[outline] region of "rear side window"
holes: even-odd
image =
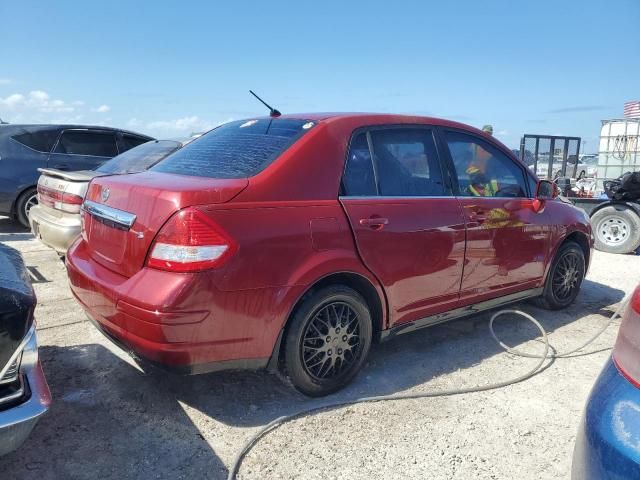
[[[63,132],[54,152],[56,153],[108,157],[113,157],[117,155],[116,139],[113,132],[99,132],[76,130],[68,130]]]
[[[14,140],[34,150],[44,153],[49,153],[51,150],[58,136],[59,130],[39,130],[35,131],[27,131],[10,137]]]
[[[376,187],[376,183],[371,156],[365,131],[356,135],[351,143],[344,175],[342,187],[344,195],[353,196],[374,196],[377,194]]]
[[[157,163],[171,153],[179,149],[181,145],[179,142],[171,141],[150,141],[126,151],[110,160],[99,167],[96,171],[109,174],[114,174],[135,173],[144,171]]]
[[[136,147],[149,141],[149,139],[129,134],[122,134],[121,141],[121,152],[125,152],[132,148]]]
[[[377,130],[371,131],[371,136],[380,196],[445,196],[441,170],[433,136],[431,130],[419,128],[396,128],[385,130]]]
[[[217,178],[244,178],[254,176],[265,168],[308,131],[314,127],[315,122],[297,119],[270,118],[233,122],[220,126],[190,143],[152,168],[152,171],[193,176]]]

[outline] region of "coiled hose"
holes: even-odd
[[[450,389],[428,392],[405,393],[357,398],[352,400],[336,402],[302,410],[293,414],[282,416],[270,422],[252,436],[244,445],[235,458],[228,475],[228,480],[235,480],[245,457],[257,443],[269,433],[284,424],[301,417],[331,409],[365,403],[451,396],[486,391],[501,388],[521,382],[534,376],[540,370],[547,359],[565,358],[591,344],[609,327],[628,303],[630,296],[628,295],[623,300],[608,321],[593,335],[586,341],[577,347],[566,352],[556,353],[551,353],[552,348],[546,330],[534,317],[520,310],[507,309],[499,311],[493,314],[489,322],[489,331],[494,340],[508,353],[522,357],[539,359],[535,366],[527,372],[517,377],[496,383],[464,388]],[[501,341],[496,334],[493,327],[494,321],[499,317],[506,314],[513,314],[521,316],[530,321],[539,331],[545,348],[543,354],[535,354],[524,352],[510,347]]]

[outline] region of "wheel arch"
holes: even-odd
[[[559,248],[563,245],[568,242],[572,242],[576,243],[580,246],[583,251],[585,259],[585,273],[588,269],[590,264],[591,256],[591,245],[590,240],[586,233],[576,230],[569,234],[558,246],[556,250],[556,255]]]
[[[17,205],[19,200],[25,193],[31,189],[37,189],[37,184],[33,184],[33,185],[22,186],[15,196],[12,201],[10,215],[12,216],[16,216],[17,214]]]
[[[379,341],[381,333],[384,327],[387,316],[387,303],[382,290],[376,287],[371,280],[361,274],[349,271],[344,271],[328,274],[318,279],[305,290],[294,303],[288,314],[275,343],[273,351],[267,368],[271,371],[276,371],[279,367],[282,360],[283,348],[283,341],[287,333],[290,326],[290,320],[301,303],[306,298],[314,292],[329,285],[344,285],[353,289],[361,295],[365,300],[371,311],[371,315],[373,324],[373,342]]]

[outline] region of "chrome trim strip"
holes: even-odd
[[[17,358],[18,356],[23,350],[33,335],[35,335],[36,329],[35,323],[33,323],[29,330],[16,350],[9,359],[7,363],[0,372],[0,378],[3,378],[9,368]]]
[[[120,228],[128,230],[132,227],[136,219],[136,215],[131,213],[127,212],[94,202],[90,200],[85,200],[82,205],[82,209],[100,221],[116,228]]]

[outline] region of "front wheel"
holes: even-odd
[[[550,268],[545,284],[542,296],[537,301],[538,305],[544,308],[552,310],[556,310],[568,307],[574,301],[578,294],[585,275],[586,267],[585,256],[581,247],[577,244],[571,241],[563,244],[559,249]]]
[[[591,221],[595,234],[595,245],[596,249],[609,253],[629,253],[635,251],[640,245],[640,216],[634,212],[631,208],[623,205],[610,205],[599,210],[592,216]]]
[[[294,387],[305,395],[316,397],[327,395],[340,389],[352,380],[360,370],[368,354],[372,339],[372,324],[370,312],[366,301],[353,289],[339,284],[318,290],[307,297],[296,310],[292,318],[285,341],[285,350],[284,354],[286,373]]]

